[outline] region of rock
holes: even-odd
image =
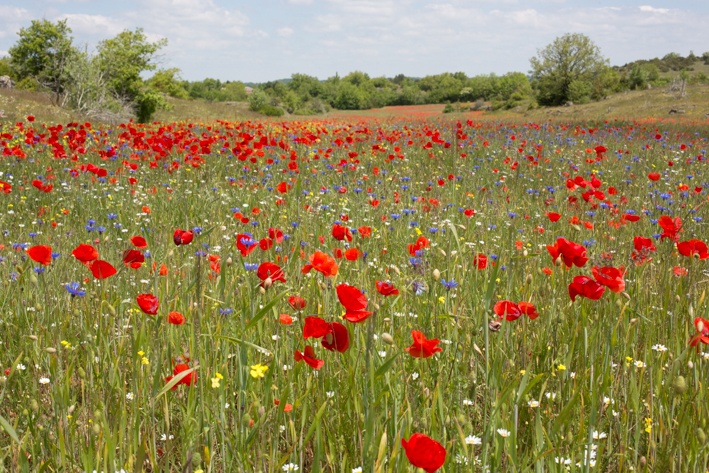
[[[682,109],[678,109],[672,108],[669,112],[670,115],[675,114],[682,114],[686,113],[686,111]]]
[[[569,107],[573,106],[574,105],[572,101],[567,101],[564,105],[564,106]]]
[[[6,88],[10,89],[14,88],[15,84],[15,83],[10,77],[5,75],[6,76],[0,76],[0,88]]]

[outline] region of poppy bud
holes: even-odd
[[[78,370],[78,374],[80,378],[84,379],[86,377],[86,373],[84,369],[81,367],[79,367]]]
[[[102,411],[98,409],[97,408],[94,412],[94,417],[98,419],[101,419],[102,415]]]
[[[273,284],[272,278],[268,277],[264,280],[263,285],[263,286],[265,289],[269,289]]]
[[[31,402],[31,407],[34,413],[37,413],[39,410],[39,405],[37,401],[33,399]]]
[[[694,317],[694,310],[692,305],[690,305],[688,309],[688,314],[689,312],[690,317]]]
[[[676,295],[676,302],[679,303],[681,302],[681,299],[679,295]]]
[[[697,331],[701,333],[704,331],[704,324],[702,320],[699,320],[696,325]]]
[[[38,339],[38,337],[34,335],[30,335],[27,337],[34,341],[37,341]]]
[[[445,251],[441,249],[439,249],[441,254],[445,257],[447,257],[447,255]]]
[[[461,414],[458,417],[458,422],[461,424],[466,424],[467,420],[468,420],[465,415]]]
[[[530,274],[529,273],[526,279],[526,284],[528,285],[532,283],[533,279],[532,275]]]
[[[27,409],[23,409],[22,414],[24,416],[29,416],[29,411]]]
[[[168,257],[172,258],[174,255],[174,250],[170,250],[168,254]]]
[[[692,361],[690,361],[692,360],[688,361],[687,365],[690,370],[693,369],[694,365]]]
[[[697,439],[699,440],[700,444],[704,445],[706,442],[707,438],[705,433],[701,427],[696,429],[698,430],[696,431],[697,435]]]
[[[397,275],[400,275],[400,271],[398,267],[395,265],[391,265],[390,267],[393,271],[397,273]]]
[[[526,256],[524,257],[528,256],[528,251],[525,249],[523,252],[523,256]]]
[[[642,456],[639,461],[639,468],[642,469],[645,467],[647,461],[645,456]]]
[[[578,231],[582,231],[581,230],[580,226],[576,225],[571,225],[572,227],[573,228]]]
[[[394,340],[392,336],[388,333],[387,334],[386,332],[381,335],[381,339],[386,343],[391,346],[394,345]]]
[[[383,320],[386,324],[387,323],[391,322],[391,319],[387,317],[388,318],[384,318]]]
[[[201,464],[202,462],[202,458],[200,454],[201,453],[195,452],[192,457],[192,465],[194,468],[198,468]]]
[[[231,257],[228,257],[226,261],[226,266],[229,267],[233,264],[233,261]]]
[[[17,273],[22,274],[23,272],[23,267],[19,265],[16,265],[16,269],[15,267]]]
[[[98,435],[100,432],[100,426],[98,424],[94,423],[92,428],[95,435]]]
[[[266,294],[266,290],[262,287],[259,287],[259,290],[260,294],[264,295]]]
[[[571,431],[568,431],[567,434],[566,439],[569,444],[571,444],[573,441],[573,435]]]
[[[104,242],[108,242],[109,241],[109,237],[108,235],[104,238]]]
[[[439,280],[440,278],[440,271],[438,269],[434,269],[433,273],[433,277],[435,280]]]
[[[49,347],[45,348],[45,350],[47,353],[52,354],[56,353],[56,349],[52,347]]]
[[[71,414],[73,413],[75,409],[75,405],[71,405],[68,410],[68,413]]]
[[[35,275],[30,275],[30,282],[33,284],[37,284],[38,282],[37,277],[36,279]]]
[[[488,327],[491,332],[495,332],[499,331],[501,327],[501,323],[497,321],[490,321],[488,325]]]
[[[258,413],[259,417],[263,418],[265,414],[265,407],[261,406],[258,410]]]
[[[674,381],[672,385],[676,395],[680,395],[683,394],[686,389],[686,381],[684,377],[682,376],[677,376]]]
[[[622,306],[622,302],[619,298],[617,301],[616,299],[616,306],[619,308],[623,307]]]
[[[373,304],[373,308],[378,311],[380,308],[380,307],[376,302],[374,303]]]
[[[555,266],[561,266],[561,265],[563,262],[561,256],[559,256],[554,262]]]

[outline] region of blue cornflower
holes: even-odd
[[[69,293],[73,297],[77,296],[82,297],[85,295],[86,291],[80,289],[80,284],[77,282],[72,282],[74,283],[69,283],[64,286]]]
[[[449,290],[458,286],[458,284],[453,278],[447,282],[446,280],[442,278],[441,280],[441,284],[448,288]]]

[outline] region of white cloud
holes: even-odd
[[[648,12],[665,14],[669,12],[671,10],[664,8],[655,8],[651,6],[640,6],[639,8],[641,11]]]
[[[75,14],[63,14],[58,19],[66,19],[68,24],[74,35],[81,35],[83,34],[92,36],[99,35],[105,37],[118,35],[124,28],[123,22],[115,18],[111,18],[101,15]]]
[[[291,36],[294,32],[293,28],[288,27],[284,27],[277,30],[278,35],[282,37],[287,37]]]

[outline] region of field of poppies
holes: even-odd
[[[707,221],[709,124],[627,121],[514,123],[468,118],[371,118],[294,122],[261,121],[104,126],[81,123],[49,126],[30,118],[0,129],[0,240],[0,471],[131,472],[536,472],[707,471],[709,342]]]

